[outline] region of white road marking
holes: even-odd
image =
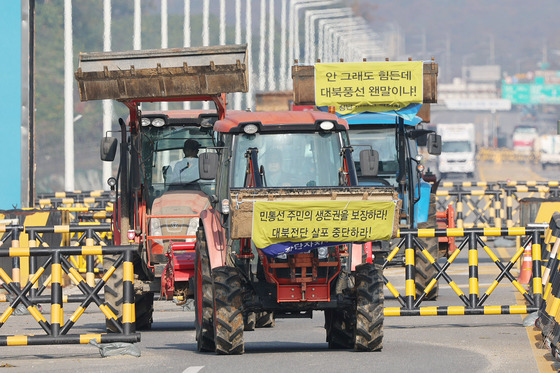
[[[197,373],[205,367],[203,366],[191,366],[184,370],[183,373]]]

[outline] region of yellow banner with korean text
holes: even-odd
[[[315,63],[315,99],[317,107],[334,106],[336,112],[342,115],[367,111],[375,112],[382,111],[398,110],[411,104],[423,102],[423,61],[406,61],[402,62],[372,62],[350,63]]]
[[[286,242],[310,242],[314,241],[335,242],[366,242],[376,240],[389,240],[393,234],[395,212],[397,201],[255,201],[253,208],[252,238],[257,248],[263,248],[275,243]]]

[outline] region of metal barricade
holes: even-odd
[[[405,296],[401,295],[396,288],[384,277],[386,287],[399,302],[402,307],[386,307],[384,311],[385,316],[416,316],[523,314],[537,311],[542,303],[541,258],[541,237],[545,232],[545,227],[511,227],[513,228],[433,229],[410,229],[400,230],[398,236],[401,240],[385,261],[384,268],[394,258],[399,250],[405,250]],[[485,244],[482,238],[497,236],[527,236],[523,244],[507,263],[503,263],[489,246]],[[436,258],[432,256],[419,240],[422,237],[463,237],[462,241],[443,264],[439,264]],[[424,307],[420,305],[441,278],[445,280],[457,295],[462,302],[463,306],[436,306]],[[523,295],[528,305],[486,305],[487,300],[504,278],[508,279],[517,291]],[[533,265],[532,292],[528,292],[510,272],[529,244],[531,244]],[[488,289],[480,296],[478,272],[479,247],[485,251],[500,271]],[[422,293],[416,298],[415,273],[415,257],[419,251],[438,271],[431,279]],[[465,294],[446,271],[466,248],[468,253],[469,293]]]
[[[456,208],[457,218],[457,226],[466,228],[479,227],[511,227],[520,225],[519,201],[522,198],[531,198],[537,196],[541,198],[557,198],[560,194],[559,182],[555,181],[542,182],[534,181],[513,182],[509,181],[506,182],[442,182],[437,191],[438,210],[445,210],[449,204]]]
[[[16,245],[7,249],[0,249],[0,257],[10,257],[15,258],[28,257],[32,258],[45,257],[45,262],[34,271],[26,285],[22,287],[18,281],[8,275],[4,269],[0,268],[0,278],[4,281],[3,286],[10,294],[10,304],[0,317],[0,328],[4,325],[19,304],[23,304],[44,331],[46,335],[18,335],[0,336],[0,346],[60,344],[86,344],[93,339],[99,343],[120,342],[136,343],[140,341],[140,335],[135,330],[133,251],[138,249],[134,246],[111,246],[91,245],[53,248],[45,247],[20,247]],[[100,255],[120,255],[113,265],[101,278],[96,284],[90,285],[66,257],[73,255],[93,256]],[[74,335],[67,334],[70,330],[91,303],[96,304],[103,313],[109,322],[113,324],[118,332],[109,334],[97,333]],[[123,265],[123,312],[122,323],[103,301],[99,293],[116,269]],[[72,315],[65,322],[63,312],[63,301],[64,297],[62,282],[63,273],[67,274],[77,284],[77,288],[81,291],[80,305]],[[33,299],[32,290],[38,286],[39,280],[49,266],[51,271],[50,296],[50,322],[45,318],[35,303],[39,299]],[[47,297],[40,300],[45,301]]]

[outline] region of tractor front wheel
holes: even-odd
[[[366,263],[356,267],[355,281],[356,287],[356,318],[354,348],[357,351],[378,351],[382,349],[384,312],[384,301],[383,288],[382,267],[374,264]]]
[[[212,269],[212,274],[214,289],[214,325],[216,353],[224,355],[244,354],[244,345],[243,332],[244,326],[242,310],[242,287],[241,278],[237,269],[233,267],[223,266]]]
[[[197,350],[201,352],[208,351],[215,351],[213,317],[213,293],[212,280],[210,272],[210,266],[205,236],[204,232],[201,228],[197,233],[197,238],[195,258],[195,322],[197,346]]]

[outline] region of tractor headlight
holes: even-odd
[[[223,214],[229,214],[230,210],[230,204],[228,199],[223,199],[221,203],[222,211]]]
[[[141,125],[144,127],[149,126],[151,124],[151,120],[148,118],[143,117],[141,120]]]
[[[187,236],[196,236],[197,231],[199,226],[199,217],[190,219],[189,224],[187,230]],[[186,242],[195,242],[197,238],[192,238],[190,237],[186,239]]]
[[[165,125],[165,120],[162,118],[154,118],[151,124],[155,127],[161,127]]]
[[[258,126],[255,124],[248,124],[243,127],[243,131],[247,134],[253,134],[257,132],[258,130]]]
[[[328,256],[328,247],[320,247],[317,249],[318,253],[318,259],[326,259]]]
[[[334,123],[330,121],[324,121],[319,124],[319,126],[320,128],[325,131],[329,131],[333,129],[334,127]]]
[[[162,236],[161,223],[159,218],[152,218],[150,221],[150,235],[153,236]],[[163,245],[163,240],[159,239],[155,239],[154,242],[159,243],[157,244]]]

